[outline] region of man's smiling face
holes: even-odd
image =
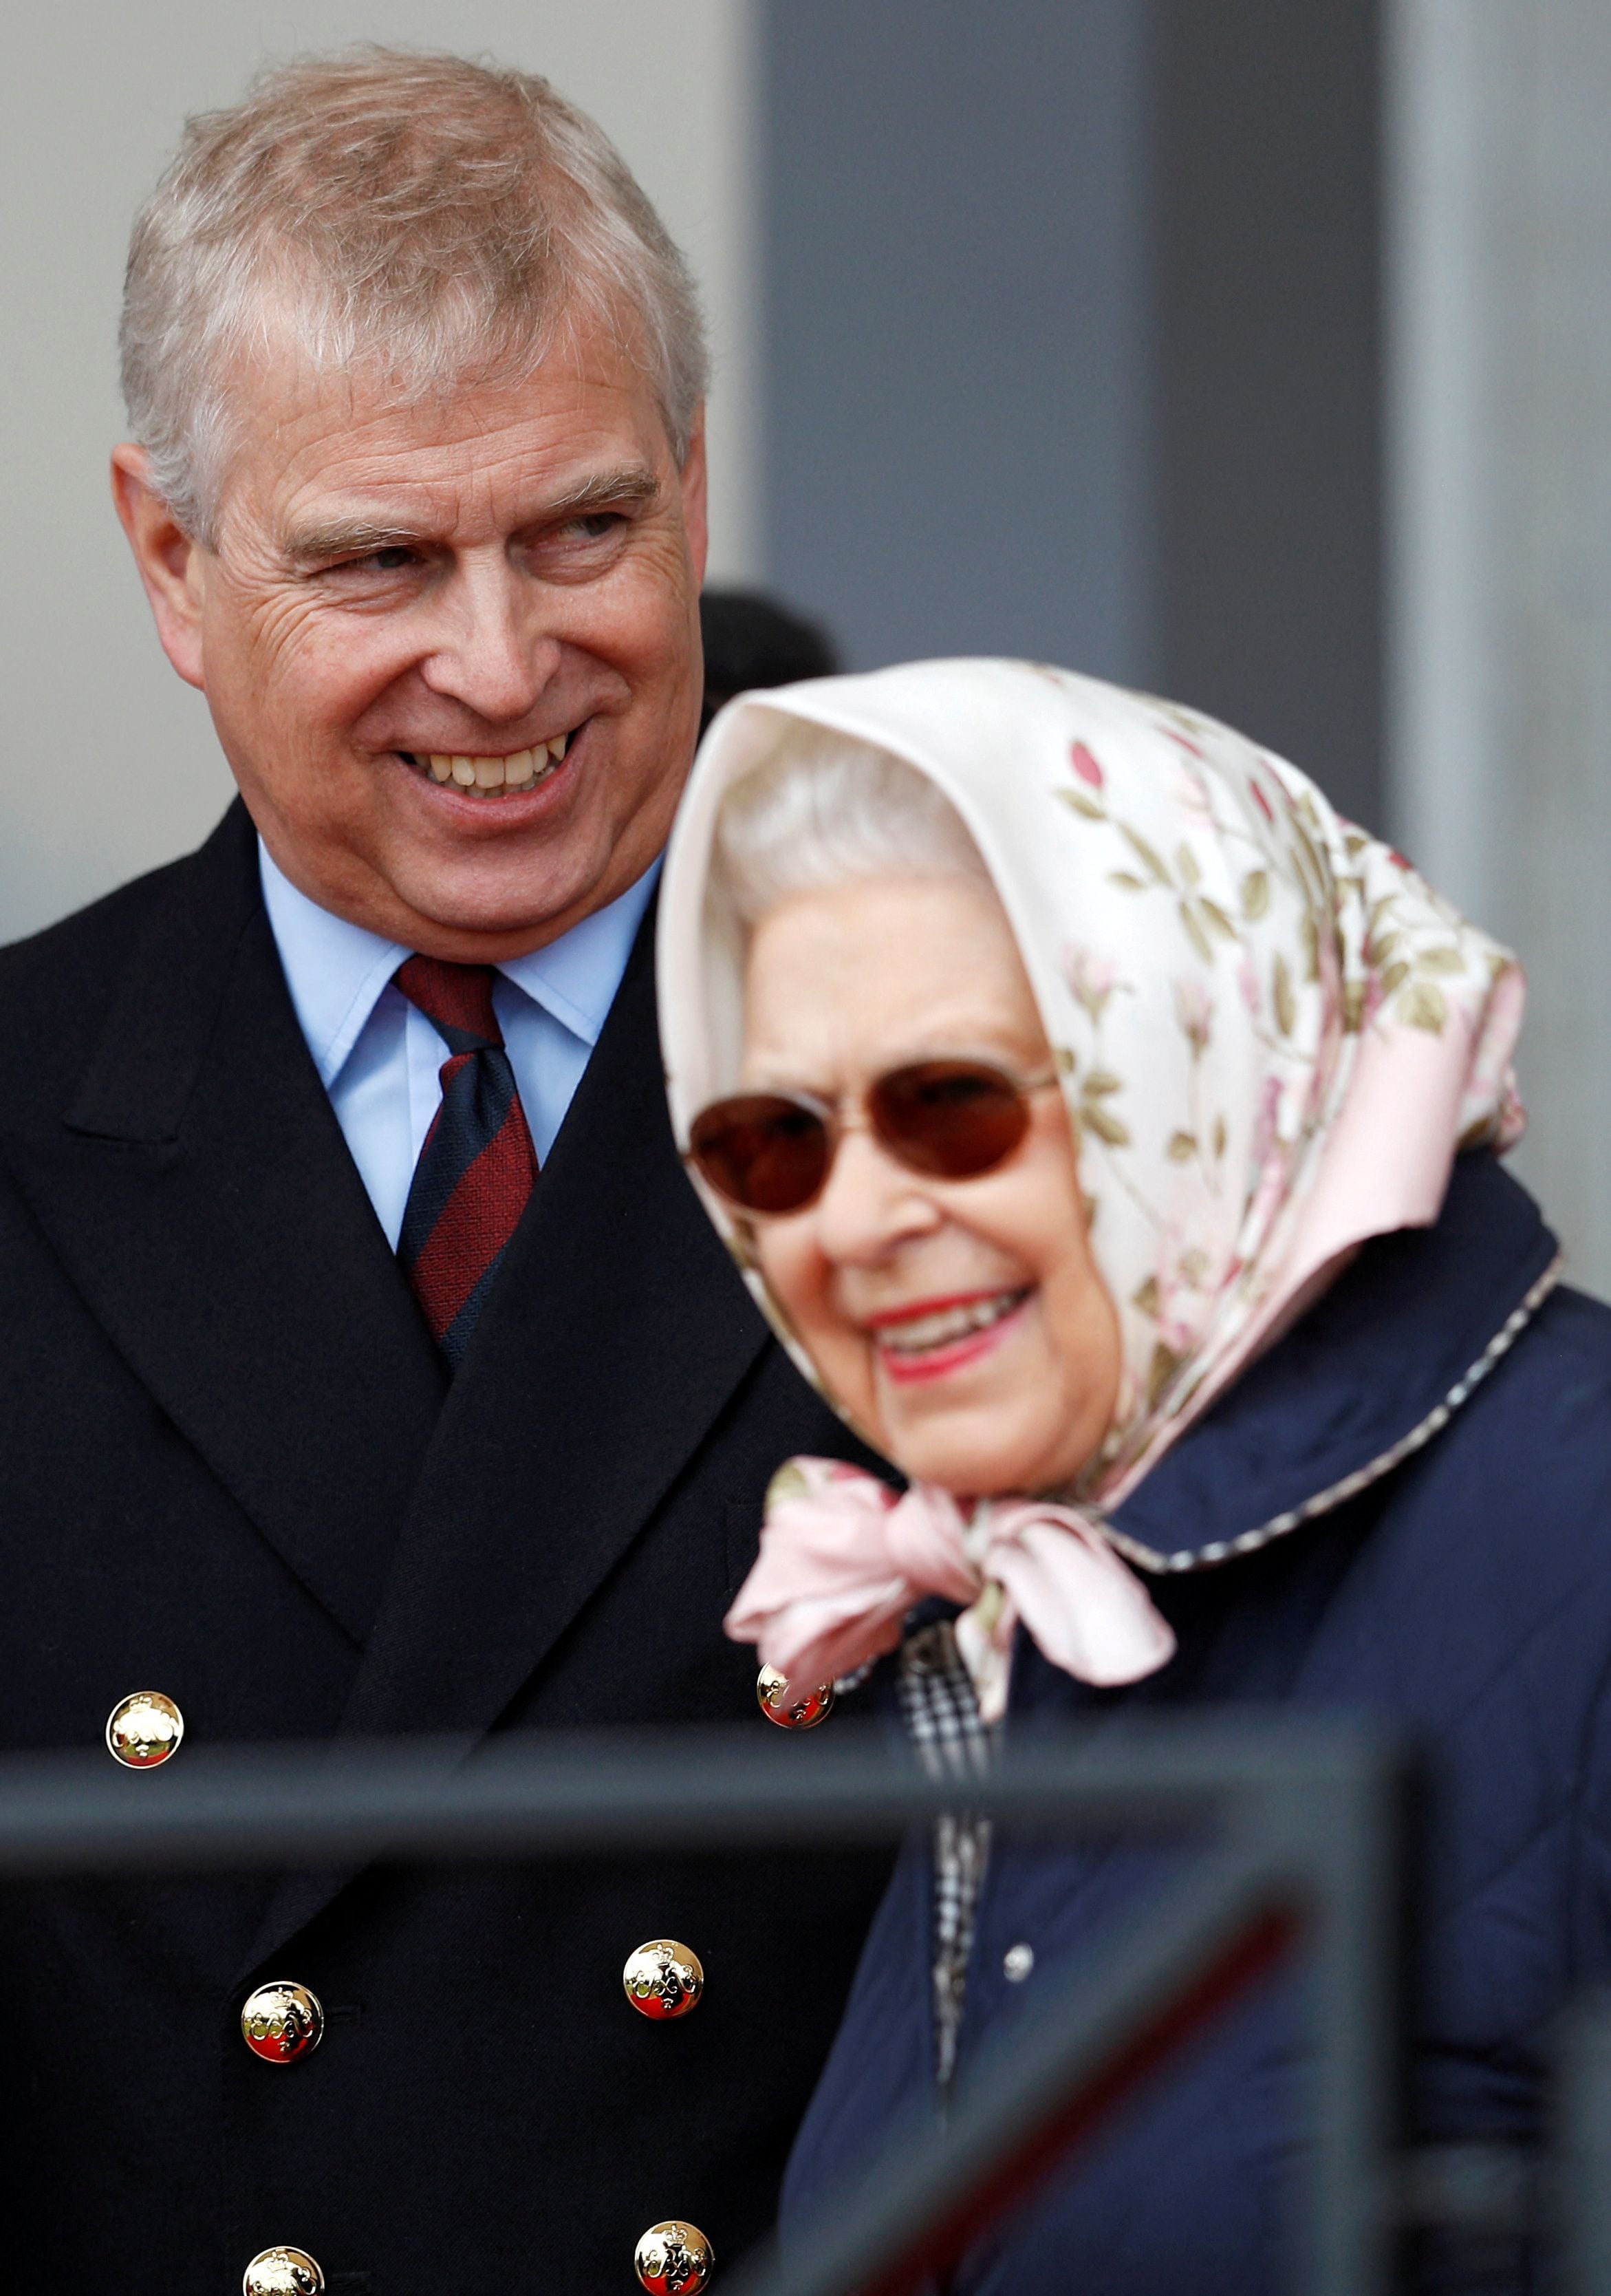
[[[186,538],[150,489],[138,448],[118,450],[118,499],[173,666],[205,692],[218,734],[257,824],[280,868],[315,901],[397,942],[461,961],[497,960],[541,946],[628,888],[664,844],[693,746],[701,695],[697,604],[706,549],[702,438],[678,470],[658,404],[640,368],[605,324],[562,326],[536,375],[517,388],[469,386],[448,403],[398,408],[378,381],[315,375],[290,356],[236,385],[242,441],[227,470],[214,551]]]

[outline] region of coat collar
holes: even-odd
[[[65,1103],[0,1136],[0,1153],[93,1315],[143,1383],[313,1595],[357,1644],[368,1635],[392,1546],[411,1500],[446,1387],[441,1365],[363,1189],[293,1014],[261,898],[254,832],[238,801],[204,848],[169,873],[125,951],[107,957],[119,976],[92,1058]]]
[[[1115,1542],[1130,1559],[1154,1571],[1195,1570],[1254,1550],[1353,1496],[1435,1435],[1513,1342],[1560,1275],[1560,1250],[1532,1199],[1486,1151],[1458,1158],[1438,1222],[1375,1239],[1292,1331],[1246,1372],[1157,1465],[1110,1521]]]

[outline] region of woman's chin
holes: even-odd
[[[999,1496],[1060,1490],[1072,1484],[1099,1443],[1103,1423],[1099,1414],[1071,1411],[1063,1398],[1054,1411],[1026,1412],[1024,1390],[1013,1382],[1003,1391],[940,1407],[915,1408],[910,1394],[883,1390],[877,1398],[877,1439],[880,1447],[906,1478],[938,1486],[961,1497]]]
[[[1034,1475],[1045,1447],[1030,1442],[1015,1441],[1007,1437],[996,1413],[945,1414],[955,1423],[950,1425],[902,1426],[897,1420],[885,1419],[886,1447],[893,1462],[909,1480],[936,1485],[961,1497],[996,1496],[1038,1488]]]

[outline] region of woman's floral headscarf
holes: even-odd
[[[1341,1254],[1370,1235],[1435,1219],[1458,1148],[1514,1144],[1524,1124],[1509,1067],[1525,999],[1517,962],[1432,891],[1400,856],[1340,818],[1304,775],[1231,730],[1190,710],[1058,669],[1002,660],[927,662],[740,697],[719,715],[703,745],[670,849],[659,909],[659,996],[673,1119],[681,1144],[694,1113],[735,1085],[741,1048],[741,938],[711,885],[713,834],[724,793],[808,726],[835,729],[905,759],[945,792],[976,840],[1016,936],[1075,1122],[1092,1251],[1120,1316],[1124,1367],[1116,1418],[1076,1496],[1104,1512],[1116,1505]],[[817,1378],[755,1269],[726,1207],[701,1191],[763,1307],[809,1378]]]

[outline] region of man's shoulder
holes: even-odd
[[[0,947],[0,980],[8,993],[24,986],[89,976],[142,931],[151,917],[183,892],[184,880],[198,857],[192,853],[149,872],[32,934]]]
[[[78,1076],[99,1038],[111,1008],[129,982],[132,966],[143,958],[154,974],[153,993],[160,995],[162,965],[149,965],[153,939],[167,933],[181,945],[216,931],[226,910],[244,920],[251,880],[241,868],[242,849],[250,842],[250,826],[233,807],[217,830],[198,850],[147,873],[31,936],[0,947],[0,1119],[44,1096],[55,1098],[61,1084]]]

